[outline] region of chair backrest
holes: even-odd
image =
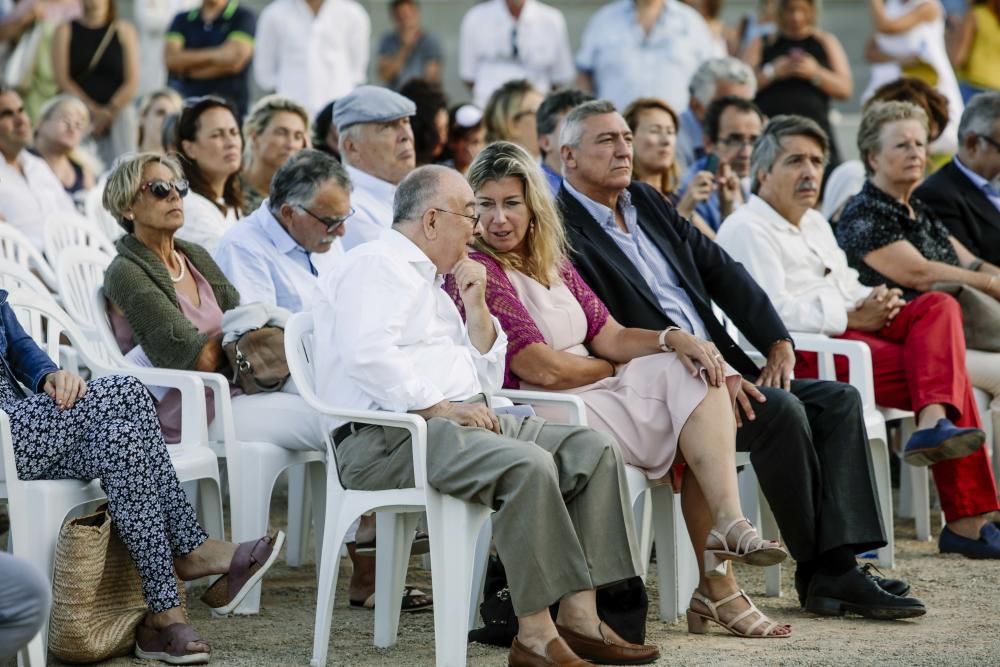
[[[58,290],[54,271],[42,254],[25,235],[9,224],[0,224],[0,261],[4,261],[18,265],[30,271],[35,271],[50,290]]]
[[[87,219],[105,234],[108,240],[113,243],[126,232],[123,229],[103,206],[102,199],[106,184],[106,178],[101,178],[95,186],[88,193],[84,201],[84,210]]]
[[[79,328],[54,300],[23,290],[11,292],[8,297],[8,302],[23,329],[52,360],[59,360],[61,356],[60,346],[68,342],[78,354],[81,362],[98,376],[110,371],[108,364],[99,362],[93,353],[93,348],[87,342]]]
[[[25,290],[52,297],[50,290],[39,277],[23,266],[13,262],[0,260],[0,288],[8,291]]]
[[[313,363],[313,349],[312,345],[314,326],[314,318],[312,312],[301,312],[292,315],[285,324],[285,351],[290,374],[299,393],[308,404],[315,409],[319,409],[323,405],[315,391],[315,375]]]
[[[96,290],[103,285],[105,271],[112,260],[107,254],[89,247],[71,247],[65,249],[59,256],[55,266],[58,285],[64,308],[71,317],[83,328],[93,328],[97,319],[94,309],[95,305],[93,295]]]
[[[59,215],[49,218],[46,223],[44,231],[45,243],[45,254],[52,266],[56,265],[60,254],[68,248],[82,246],[92,248],[113,257],[115,252],[104,232],[84,218],[77,216],[73,217]]]
[[[116,367],[133,365],[121,353],[115,334],[111,326],[108,310],[108,302],[103,291],[103,286],[98,284],[91,293],[91,310],[93,317],[95,340],[95,353],[109,364]]]

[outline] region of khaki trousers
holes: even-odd
[[[463,427],[442,417],[428,420],[427,480],[434,489],[466,501],[479,503],[495,510],[492,519],[495,545],[506,569],[515,614],[522,616],[543,610],[569,593],[596,588],[637,575],[635,535],[622,458],[613,438],[588,428],[549,423],[538,417],[521,418],[510,415],[500,415],[502,436],[481,428]],[[367,490],[413,487],[414,481],[410,440],[406,430],[363,425],[339,444],[336,455],[342,482],[349,489]]]

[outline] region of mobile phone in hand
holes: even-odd
[[[718,156],[714,154],[710,154],[707,156],[706,163],[704,169],[713,175],[713,176],[717,174],[720,162]]]

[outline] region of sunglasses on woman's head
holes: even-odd
[[[148,191],[154,196],[159,199],[166,199],[172,190],[176,190],[178,195],[183,198],[188,194],[189,188],[188,180],[182,179],[177,179],[173,181],[169,181],[157,179],[143,183],[140,187],[140,192]]]

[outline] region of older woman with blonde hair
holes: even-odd
[[[928,140],[928,118],[924,110],[912,103],[893,101],[873,104],[865,111],[858,134],[858,148],[868,177],[860,192],[847,202],[836,228],[837,240],[864,285],[899,288],[908,301],[934,289],[938,283],[957,283],[975,288],[1000,300],[1000,268],[980,259],[959,242],[922,202],[912,195],[925,175]],[[937,463],[932,468],[947,522],[941,533],[940,550],[989,558],[1000,558],[1000,532],[985,516],[997,506],[996,490],[987,452],[983,446],[967,457]],[[971,384],[991,392],[995,404],[1000,396],[1000,354],[969,349],[964,356]],[[961,413],[954,423],[961,427],[980,427],[975,403],[950,406]]]
[[[102,169],[100,161],[81,148],[81,143],[90,133],[90,112],[82,101],[72,95],[60,94],[48,101],[41,107],[39,120],[35,133],[33,152],[41,156],[62,184],[67,193],[74,197],[81,196],[96,184],[96,173]]]
[[[677,194],[681,180],[681,170],[676,158],[678,141],[679,115],[664,101],[657,98],[640,98],[635,100],[625,109],[623,116],[633,133],[633,179],[651,185],[673,204],[677,211],[709,238],[715,238],[715,232],[695,210],[700,203],[708,200],[714,188],[715,176],[704,170],[693,176],[682,197]]]
[[[222,344],[222,315],[240,305],[240,296],[204,247],[175,238],[185,222],[184,198],[190,189],[175,158],[145,152],[124,158],[110,174],[104,196],[104,206],[127,232],[115,243],[118,253],[106,271],[104,284],[113,328],[121,351],[143,364],[173,369],[219,372],[228,367]],[[323,440],[316,415],[296,393],[276,392],[245,395],[234,385],[232,405],[237,438],[246,441],[263,441],[291,449],[323,449]],[[169,393],[157,405],[167,440],[176,440],[180,428],[179,397]]]
[[[243,200],[243,214],[248,215],[258,208],[263,200],[267,198],[274,173],[293,155],[310,145],[309,117],[305,108],[289,98],[278,95],[268,95],[257,101],[251,109],[243,124],[243,134],[246,140],[244,151],[243,167],[240,178]]]
[[[521,148],[507,141],[488,145],[471,165],[468,178],[474,190],[482,233],[471,256],[487,268],[487,304],[508,335],[506,386],[573,392],[585,402],[589,426],[615,436],[627,462],[642,469],[651,478],[663,478],[682,457],[687,466],[683,487],[683,506],[704,576],[691,601],[688,619],[690,632],[704,633],[706,621],[714,621],[740,637],[788,637],[791,627],[769,621],[739,589],[724,561],[734,560],[760,566],[781,561],[786,555],[778,543],[761,540],[743,515],[738,497],[734,463],[736,427],[733,403],[740,377],[719,358],[705,358],[701,368],[674,352],[688,343],[689,335],[672,327],[661,332],[621,327],[569,263],[563,228],[538,163]],[[453,279],[445,285],[461,308]]]
[[[165,119],[172,114],[178,114],[183,106],[183,100],[177,92],[169,88],[161,88],[143,96],[139,106],[138,145],[138,152],[156,152],[163,153],[168,152],[163,143],[163,128]]]
[[[486,130],[486,141],[490,143],[496,141],[510,141],[520,146],[536,159],[540,159],[536,119],[536,113],[544,98],[543,94],[536,89],[529,81],[522,79],[507,82],[491,95],[483,111],[483,120]]]

